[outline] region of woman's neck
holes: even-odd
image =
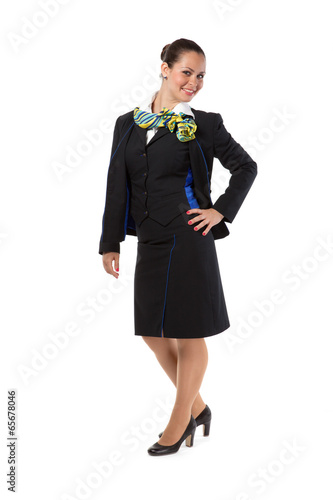
[[[164,107],[171,110],[180,102],[174,99],[170,98],[170,96],[166,95],[165,94],[162,90],[159,90],[152,104],[152,112],[154,113],[158,113],[163,110],[161,109]]]

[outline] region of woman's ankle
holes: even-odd
[[[204,409],[205,409],[206,405],[200,397],[200,400],[198,401],[195,400],[192,406],[191,413],[195,419]]]

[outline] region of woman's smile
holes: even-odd
[[[196,93],[194,92],[196,91],[185,88],[180,89],[187,95],[190,96],[192,96]]]

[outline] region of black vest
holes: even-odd
[[[170,132],[160,137],[153,136],[147,145],[143,145],[133,127],[126,146],[125,158],[130,196],[130,214],[139,226],[145,218],[149,217],[163,225],[167,225],[173,218],[191,208],[196,208],[200,206],[193,192],[193,176],[190,162],[189,143],[179,141],[175,133]]]

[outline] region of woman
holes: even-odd
[[[206,59],[203,50],[193,41],[181,38],[164,47],[161,54],[161,87],[146,104],[118,117],[115,125],[99,251],[103,256],[103,264],[106,271],[117,279],[119,275],[120,242],[129,234],[138,236],[137,256],[134,280],[134,305],[135,335],[142,336],[177,389],[175,404],[168,423],[159,440],[147,450],[150,455],[159,456],[177,452],[183,441],[191,447],[197,425],[204,425],[204,435],[210,435],[211,410],[204,402],[199,392],[208,361],[208,356],[205,338],[222,332],[230,326],[225,302],[214,240],[230,234],[225,222],[232,222],[247,194],[257,174],[257,165],[225,129],[221,114],[193,109],[189,104],[202,88],[206,67]],[[212,204],[210,182],[214,156],[231,172],[228,189]]]

